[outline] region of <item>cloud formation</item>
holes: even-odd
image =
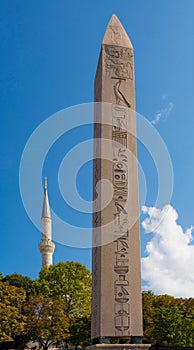
[[[178,215],[175,209],[170,205],[166,205],[162,210],[152,207],[143,206],[142,211],[149,216],[141,223],[146,233],[153,233],[151,240],[147,243],[146,250],[147,256],[142,259],[142,278],[147,284],[144,289],[152,291],[157,294],[168,294],[177,297],[194,297],[194,248],[193,227],[188,228],[186,231],[177,223]]]
[[[161,120],[166,120],[169,116],[174,106],[172,102],[169,102],[167,106],[161,109],[161,110],[156,113],[154,119],[150,122],[154,125],[158,124]]]

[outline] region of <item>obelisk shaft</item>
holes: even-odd
[[[105,112],[106,106],[101,105],[100,111],[95,112],[94,145],[94,199],[96,199],[96,186],[101,179],[107,179],[112,183],[113,193],[111,202],[104,208],[100,207],[97,213],[94,206],[93,221],[93,264],[92,268],[93,278],[92,313],[92,344],[107,342],[112,339],[117,338],[124,341],[140,342],[143,335],[142,322],[142,308],[140,262],[140,241],[138,195],[138,176],[136,142],[136,128],[135,107],[134,76],[134,65],[133,48],[127,35],[117,17],[113,15],[109,23],[103,41],[95,81],[95,102],[110,103],[109,116]],[[104,187],[100,185],[99,192],[101,207],[106,200],[107,193]],[[105,225],[110,225],[112,240],[105,244],[103,237],[109,234]],[[104,145],[103,139],[111,141],[112,147]],[[108,155],[109,160],[105,159],[105,154]],[[95,247],[97,240],[99,246]]]

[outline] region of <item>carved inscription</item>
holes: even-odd
[[[114,215],[114,251],[115,257],[114,270],[117,276],[114,281],[114,317],[115,335],[128,335],[130,326],[129,307],[129,284],[128,275],[129,267],[128,244],[128,214],[125,207],[128,196],[128,175],[127,152],[127,108],[117,105],[112,105],[112,126],[113,154],[113,197],[115,210]]]
[[[129,79],[133,80],[133,53],[132,49],[119,46],[105,45],[105,67],[106,71],[110,76],[114,76],[120,78]]]
[[[110,25],[109,29],[110,28],[111,35],[113,40],[120,41],[122,40],[122,33],[119,26],[117,26],[114,24],[115,25]]]
[[[128,242],[128,213],[126,207],[128,196],[128,173],[127,150],[127,110],[132,106],[126,97],[124,92],[125,82],[129,79],[133,80],[133,53],[132,49],[118,46],[105,45],[105,66],[106,74],[114,81],[112,85],[115,99],[115,104],[112,105],[112,129],[113,151],[113,198],[115,211],[114,212],[114,252],[115,256],[114,271],[116,275],[114,282],[114,319],[115,335],[119,336],[120,335],[125,336],[129,335],[130,325],[130,309],[129,280],[128,276],[129,268],[129,258],[128,253],[129,249]],[[118,34],[114,32],[115,37]]]
[[[121,84],[123,80],[124,79],[119,79],[118,81],[118,78],[114,86],[114,92],[116,100],[116,103],[119,104],[122,102],[128,107],[130,108],[131,107],[130,103],[129,103],[124,95],[121,90]],[[115,77],[114,79],[116,79]]]

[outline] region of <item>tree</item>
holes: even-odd
[[[6,282],[13,286],[18,287],[25,289],[27,298],[32,294],[33,296],[35,293],[35,286],[34,281],[29,278],[29,277],[21,275],[21,274],[14,273],[12,274],[7,275],[1,279],[3,280],[1,281]]]
[[[23,348],[26,343],[30,340],[38,340],[45,350],[50,344],[66,341],[71,338],[72,342],[77,344],[77,340],[74,339],[77,335],[80,344],[84,344],[84,339],[89,339],[90,328],[91,296],[91,272],[83,265],[76,262],[67,262],[43,268],[40,273],[39,278],[35,281],[16,273],[3,277],[2,290],[6,287],[7,297],[5,293],[1,306],[2,312],[1,311],[0,342],[12,341],[11,347],[18,347]],[[14,301],[13,294],[14,290],[18,298],[18,304],[11,303]],[[11,301],[7,305],[4,299]],[[71,335],[69,331],[71,328]]]
[[[62,303],[58,300],[53,300],[47,297],[40,295],[37,296],[32,296],[28,302],[25,307],[25,311],[27,316],[27,323],[26,330],[31,334],[31,339],[35,341],[39,341],[44,350],[47,350],[49,346],[53,344],[57,344],[66,340],[69,336],[68,330],[69,328],[69,319],[63,309]]]
[[[71,336],[69,338],[69,343],[74,346],[76,347],[80,346],[83,348],[90,345],[91,337],[91,317],[79,317],[81,318],[76,318],[72,323],[70,327],[70,332]]]
[[[26,291],[22,288],[18,288],[14,286],[10,286],[8,283],[0,281],[0,343],[14,341],[15,337],[19,335],[24,331],[26,318],[21,311],[23,304],[26,299]]]
[[[69,340],[73,345],[84,344],[84,338],[87,344],[88,332],[90,332],[90,327],[89,322],[91,311],[91,273],[85,266],[78,262],[71,261],[63,263],[63,262],[47,267],[43,267],[39,275],[39,278],[36,282],[36,287],[43,296],[54,301],[56,300],[60,301],[63,311],[68,318],[69,326],[68,330],[71,335]]]
[[[167,295],[155,296],[152,292],[143,293],[143,308],[144,330],[144,342],[154,344],[158,343],[163,346],[194,346],[194,298],[186,299],[181,298],[176,300],[174,297]]]
[[[150,291],[146,292],[143,292],[142,295],[143,317],[144,337],[144,343],[150,344],[148,343],[154,344],[155,342],[153,335],[153,332],[155,328],[154,313],[155,315],[155,302],[156,296]]]
[[[156,327],[154,331],[155,338],[157,343],[158,343],[165,346],[186,346],[187,344],[187,336],[184,332],[183,327],[183,315],[182,311],[178,305],[171,305],[170,307],[164,306],[159,306],[155,314]]]
[[[183,317],[183,321],[184,333],[186,334],[187,338],[186,346],[194,346],[194,298],[190,298],[188,299],[181,299],[181,302],[184,302],[185,310],[184,308]]]
[[[76,317],[88,317],[91,312],[91,273],[85,266],[78,262],[69,261],[65,263],[61,262],[56,265],[52,265],[48,267],[43,267],[39,275],[39,279],[36,281],[36,285],[42,295],[43,295],[54,300],[56,299],[60,301],[63,305],[63,309],[69,317],[70,319],[74,319]]]

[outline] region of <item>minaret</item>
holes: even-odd
[[[52,222],[50,209],[48,197],[47,188],[47,180],[45,177],[44,182],[44,196],[43,203],[42,216],[41,221],[42,219],[42,240],[39,245],[39,249],[42,255],[42,267],[52,265],[53,261],[52,257],[55,249],[55,245],[52,241]]]

